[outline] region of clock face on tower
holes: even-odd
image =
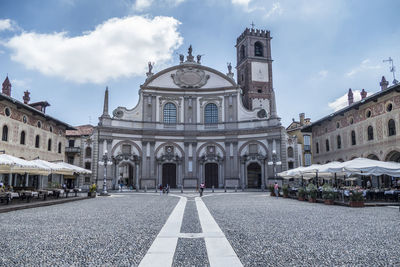
[[[267,63],[257,62],[253,62],[251,63],[252,75],[252,81],[263,82],[268,82],[268,65]]]

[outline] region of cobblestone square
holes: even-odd
[[[0,223],[2,227],[2,238],[0,242],[0,266],[19,266],[23,265],[36,266],[139,266],[146,266],[144,258],[154,256],[162,261],[160,266],[224,266],[224,259],[234,262],[231,266],[395,266],[400,264],[398,248],[400,244],[398,239],[399,231],[399,212],[397,208],[387,207],[371,207],[359,209],[339,206],[329,206],[288,199],[270,197],[265,193],[207,193],[201,199],[194,193],[173,193],[169,195],[126,193],[46,207],[11,212],[0,214]],[[155,245],[164,242],[168,246],[161,249]],[[166,248],[172,253],[156,254]],[[219,254],[233,253],[225,258]],[[156,251],[153,256],[149,251]],[[159,265],[155,260],[153,266]],[[168,240],[175,240],[173,244]]]

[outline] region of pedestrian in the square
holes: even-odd
[[[162,184],[159,184],[159,186],[160,196],[161,196],[163,191],[163,187]]]
[[[202,182],[200,185],[200,197],[202,197],[205,186],[204,182],[203,184]]]
[[[274,187],[274,192],[277,198],[278,198],[279,194],[279,186],[276,181]]]

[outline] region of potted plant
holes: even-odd
[[[308,196],[308,198],[309,202],[314,203],[316,202],[317,194],[317,189],[316,185],[310,183],[307,187],[306,189]]]
[[[299,187],[298,190],[298,199],[299,201],[303,201],[305,200],[306,192],[304,188],[303,187]]]
[[[350,199],[349,206],[352,207],[364,207],[364,200],[363,191],[361,190],[354,190],[350,192],[349,199]]]
[[[324,184],[322,188],[322,198],[324,199],[324,203],[327,205],[332,205],[334,204],[335,192],[334,192],[332,187],[327,184]]]
[[[283,196],[284,198],[288,198],[289,193],[289,189],[288,185],[283,185],[282,188]]]
[[[96,184],[92,183],[94,184],[90,185],[88,195],[88,197],[92,197],[92,198],[96,197],[96,193],[97,195],[96,190],[97,188]]]
[[[268,187],[268,188],[270,192],[270,196],[274,197],[275,196],[274,189],[274,185],[273,184],[269,184]]]

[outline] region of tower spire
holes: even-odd
[[[105,92],[104,101],[103,112],[102,117],[105,118],[110,118],[110,116],[108,110],[108,97],[109,99],[108,94],[109,96],[108,87],[107,85]]]

